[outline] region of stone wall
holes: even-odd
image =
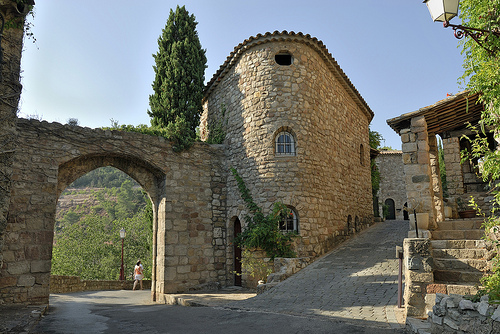
[[[87,291],[95,291],[118,290],[132,290],[134,281],[128,280],[123,281],[111,280],[82,280],[77,276],[71,276],[51,275],[50,280],[50,293],[63,293]],[[151,280],[143,280],[143,289],[151,289]],[[136,288],[140,288],[139,282]]]
[[[15,26],[24,27],[25,15],[24,11],[20,16],[16,3],[9,0],[0,0],[0,7],[1,14],[5,23],[9,23],[10,28],[2,27],[0,61],[0,269],[3,265],[3,257],[2,250],[4,247],[4,240],[3,236],[7,225],[7,218],[9,209],[12,171],[12,162],[17,146],[17,139],[16,116],[22,88],[20,81],[21,61],[21,57],[23,45],[24,29],[15,28]],[[0,288],[3,286],[0,281]]]
[[[379,155],[376,158],[376,164],[380,172],[380,187],[378,195],[379,201],[379,212],[383,213],[382,206],[386,200],[390,199],[394,200],[396,219],[400,220],[404,220],[404,205],[408,202],[406,193],[404,169],[403,160],[401,151],[381,151]]]
[[[225,123],[228,166],[236,168],[248,187],[256,203],[267,213],[275,201],[280,201],[296,210],[299,220],[299,231],[301,238],[297,240],[296,249],[299,257],[316,257],[326,252],[348,235],[347,221],[349,216],[361,226],[371,223],[373,216],[371,192],[368,126],[372,116],[353,96],[353,89],[346,86],[346,78],[333,59],[317,41],[305,36],[276,33],[250,39],[238,47],[208,86],[201,126],[201,133],[207,135],[209,123]],[[230,231],[235,216],[243,222],[246,210],[233,177],[228,178],[228,207],[227,226]],[[292,134],[296,142],[296,155],[281,156],[275,155],[275,138],[282,130]],[[279,65],[275,60],[275,54],[286,53],[292,56],[292,65]],[[232,266],[233,256],[228,251],[228,268]]]
[[[446,295],[438,293],[436,295],[435,304],[429,314],[428,320],[431,324],[430,333],[442,334],[469,333],[500,333],[500,306],[497,304],[490,304],[488,301],[488,296],[483,296],[479,302],[473,302],[458,295]]]
[[[451,137],[443,139],[443,144],[445,167],[446,171],[449,197],[447,205],[452,208],[454,218],[458,218],[457,207],[456,202],[459,197],[464,204],[469,203],[470,197],[473,196],[476,203],[485,215],[489,215],[491,211],[491,204],[494,198],[486,192],[485,183],[479,179],[469,162],[461,163],[461,149],[459,137]]]

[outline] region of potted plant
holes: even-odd
[[[476,217],[476,210],[473,208],[467,205],[462,199],[463,198],[458,197],[456,200],[457,205],[458,209],[458,213],[461,219],[462,218],[472,218]]]

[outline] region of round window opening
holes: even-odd
[[[275,60],[277,64],[284,66],[288,66],[292,64],[293,58],[291,54],[287,53],[280,53],[275,55]]]

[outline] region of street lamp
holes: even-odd
[[[122,241],[121,259],[120,278],[118,279],[122,280],[125,280],[124,267],[124,240],[126,236],[126,232],[124,228],[123,227],[120,231],[120,237]]]
[[[469,36],[477,43],[491,54],[496,52],[485,47],[484,43],[490,35],[500,37],[500,31],[494,31],[472,28],[459,25],[450,24],[448,21],[458,15],[459,4],[459,0],[425,0],[422,2],[426,4],[433,20],[436,21],[443,22],[443,27],[453,27],[454,35],[457,39],[461,39],[465,36]]]

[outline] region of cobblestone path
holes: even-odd
[[[408,231],[408,221],[386,221],[375,225],[361,232],[303,270],[264,293],[250,299],[229,303],[225,307],[308,316],[316,316],[336,321],[352,321],[359,325],[391,329],[400,329],[397,319],[397,295],[398,263],[395,250],[397,244],[401,246]]]

